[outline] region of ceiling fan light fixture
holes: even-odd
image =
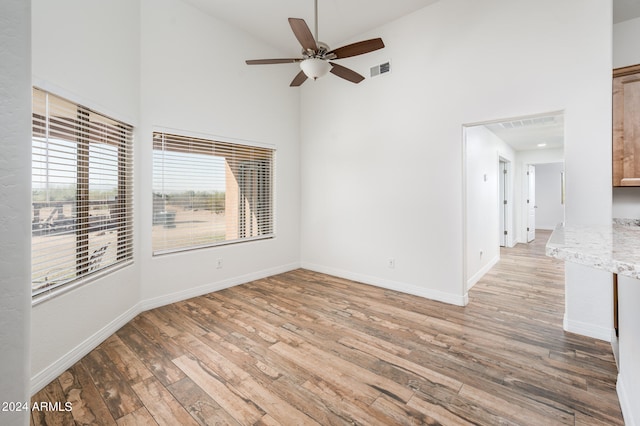
[[[307,77],[315,80],[320,77],[324,76],[330,71],[331,67],[330,63],[322,59],[316,58],[308,58],[300,62],[300,67]]]
[[[301,69],[290,83],[290,87],[298,87],[309,78],[316,80],[330,72],[336,76],[355,84],[359,83],[365,79],[362,75],[348,68],[333,62],[328,62],[338,59],[348,58],[372,52],[385,47],[381,38],[377,38],[353,43],[331,50],[327,44],[318,41],[317,33],[318,21],[317,0],[315,0],[315,36],[311,31],[304,19],[289,17],[288,21],[292,31],[302,48],[302,58],[294,58],[258,59],[245,61],[247,65],[283,64],[288,63],[300,63]]]

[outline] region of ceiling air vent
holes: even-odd
[[[376,77],[386,73],[389,73],[391,69],[390,68],[390,63],[388,60],[387,62],[380,64],[370,68],[370,73],[371,77]]]
[[[532,126],[537,126],[552,125],[556,124],[556,116],[538,116],[540,117],[535,117],[516,120],[505,122],[500,123],[501,127],[505,129],[511,129],[522,128]]]

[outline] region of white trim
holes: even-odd
[[[35,394],[94,349],[96,347],[119,329],[133,319],[136,315],[140,313],[140,303],[138,303],[119,316],[67,353],[31,378],[31,395]]]
[[[179,136],[210,140],[220,142],[232,143],[247,146],[270,149],[277,151],[277,145],[275,144],[254,141],[235,138],[207,133],[200,132],[189,130],[172,128],[154,125],[152,127],[152,133],[156,132],[161,133],[171,134]]]
[[[616,334],[616,330],[612,328],[611,335],[611,342],[612,350],[618,371],[620,370],[619,355],[619,339],[617,335]]]
[[[207,284],[197,287],[149,299],[143,300],[140,304],[142,312],[162,306],[210,293],[275,275],[291,271],[300,268],[300,264],[296,262],[263,270]]]
[[[462,125],[462,156],[461,154],[462,184],[462,221],[461,225],[462,231],[462,239],[461,243],[462,249],[462,258],[463,262],[462,267],[462,284],[464,285],[464,289],[466,301],[463,306],[465,306],[468,302],[468,294],[469,288],[465,284],[468,280],[468,265],[469,261],[467,252],[468,248],[468,234],[469,232],[467,224],[468,216],[468,198],[467,177],[468,173],[467,168],[467,138],[468,126]]]
[[[505,122],[515,121],[534,118],[551,116],[564,115],[566,110],[562,109],[546,112],[539,112],[535,113],[509,117],[499,118],[486,120],[484,121],[468,123],[463,124],[463,126],[471,127],[476,126],[484,126],[492,124],[497,124]]]
[[[325,266],[306,262],[302,262],[301,267],[312,271],[322,273],[371,285],[421,297],[428,299],[459,306],[466,306],[468,303],[468,295],[460,295],[433,290],[412,284],[400,282],[343,270]]]
[[[500,258],[500,254],[498,254],[492,259],[483,267],[470,278],[468,279],[467,284],[467,292],[490,270],[499,262]]]
[[[33,307],[58,296],[102,278],[134,264],[134,258],[128,259],[107,267],[100,271],[71,281],[62,285],[45,290],[35,295],[32,295],[32,307]]]
[[[201,286],[191,289],[141,301],[136,304],[126,311],[50,365],[31,377],[31,395],[35,394],[94,349],[110,336],[142,312],[172,303],[242,284],[300,268],[299,263],[295,262],[289,264],[267,269],[217,282]]]
[[[568,320],[566,312],[563,321],[563,328],[565,331],[609,342],[611,343],[612,329],[607,327],[603,327],[591,324],[573,320]]]
[[[271,240],[276,238],[275,232],[268,234],[252,237],[239,238],[234,240],[226,240],[218,242],[174,248],[152,251],[152,256],[155,257],[191,251],[236,244],[266,240]]]
[[[628,426],[636,426],[640,424],[636,420],[640,421],[640,419],[634,419],[633,414],[632,406],[629,400],[623,380],[622,375],[618,373],[617,379],[617,383],[616,388],[621,409],[623,416],[624,423]]]

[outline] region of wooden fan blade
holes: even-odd
[[[330,71],[333,74],[344,79],[357,84],[363,80],[364,80],[364,77],[356,72],[350,69],[340,65],[334,63],[330,63],[332,67]]]
[[[290,87],[297,87],[303,84],[307,79],[307,78],[306,74],[302,71],[300,71],[295,77],[290,84]]]
[[[318,50],[316,42],[307,24],[303,19],[295,18],[288,18],[291,27],[294,34],[301,45],[305,51],[311,50],[311,51],[315,52]]]
[[[384,48],[384,44],[381,38],[375,38],[377,39],[372,39],[358,42],[341,47],[329,52],[335,54],[337,59],[345,58],[359,55],[367,53]]]
[[[271,64],[294,63],[300,62],[304,59],[298,58],[283,58],[281,59],[267,59],[247,60],[245,61],[247,65],[258,65]]]

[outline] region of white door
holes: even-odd
[[[527,167],[527,235],[527,242],[532,242],[535,238],[535,207],[536,209],[535,200],[535,166],[529,164]]]

